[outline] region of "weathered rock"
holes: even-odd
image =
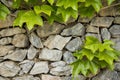
[[[117,49],[115,50],[120,50],[120,38],[114,38],[116,39],[112,38],[111,40],[116,44],[112,46],[114,47],[113,48]]]
[[[120,24],[120,17],[115,17],[114,23],[116,24]]]
[[[37,30],[37,34],[41,37],[46,37],[53,34],[57,34],[61,32],[61,31],[65,26],[61,24],[55,23],[52,25],[48,24],[48,22],[45,22],[44,26],[43,27],[39,27]]]
[[[0,75],[6,77],[12,77],[16,75],[19,71],[20,70],[19,66],[17,66],[14,62],[10,61],[7,61],[0,63]]]
[[[86,80],[86,76],[85,78],[83,75],[79,75],[73,79],[74,80]],[[72,77],[68,76],[70,77],[61,77],[62,80],[73,80],[72,79]]]
[[[63,37],[59,35],[55,35],[57,36],[51,36],[45,41],[44,45],[50,49],[56,48],[60,50],[62,50],[67,43],[68,43],[71,38],[72,37]]]
[[[42,75],[42,80],[63,80],[61,78],[57,76],[47,75]]]
[[[39,55],[39,59],[53,61],[57,61],[61,60],[62,56],[62,51],[58,50],[52,50],[45,48],[44,48]]]
[[[12,38],[11,37],[8,37],[0,39],[0,45],[4,45],[12,43]]]
[[[11,45],[5,46],[0,45],[0,56],[4,56],[15,48],[14,46],[9,46]]]
[[[81,48],[82,43],[82,39],[81,41],[80,37],[78,37],[72,40],[67,44],[65,48],[70,51],[73,52]]]
[[[99,33],[99,28],[97,27],[93,27],[95,26],[88,25],[86,31],[86,32]]]
[[[4,60],[3,57],[0,57],[0,62],[2,62]]]
[[[48,62],[44,61],[39,62],[35,63],[35,64],[30,72],[30,74],[34,75],[44,73],[48,73],[49,69],[48,66]]]
[[[5,78],[0,76],[0,80],[9,80],[11,79]]]
[[[111,35],[107,28],[102,28],[101,31],[101,36],[103,40],[110,40],[111,36]]]
[[[111,26],[111,28],[109,30],[113,38],[114,37],[120,37],[120,25],[115,25]]]
[[[61,34],[61,35],[66,36],[72,36],[70,35],[75,36],[83,36],[85,32],[85,27],[80,23],[77,24],[70,28],[64,29],[62,33]]]
[[[25,59],[27,52],[27,50],[21,49],[17,50],[16,50],[12,53],[5,56],[4,59],[9,59],[15,61],[23,61]]]
[[[90,22],[92,18],[83,18],[79,17],[78,22],[85,23],[89,23]]]
[[[115,69],[116,71],[120,71],[120,63],[115,63]]]
[[[35,47],[31,46],[30,47],[28,50],[27,57],[29,59],[31,59],[35,58],[36,54],[39,52]]]
[[[27,32],[23,29],[18,27],[14,28],[12,28],[4,29],[0,31],[0,37],[12,36],[16,34],[24,33]]]
[[[76,60],[74,56],[73,56],[71,52],[67,51],[63,54],[63,60],[68,64],[69,64],[75,61]]]
[[[114,19],[113,17],[97,17],[93,18],[90,25],[94,26],[103,27],[108,27],[106,28],[110,27]]]
[[[12,43],[15,47],[27,47],[29,43],[28,37],[24,34],[18,34],[14,36]]]
[[[50,66],[55,67],[61,66],[62,67],[66,65],[67,64],[63,61],[56,61],[58,62],[54,62],[50,64]]]
[[[31,33],[30,36],[29,41],[30,39],[31,44],[37,48],[43,48],[43,45],[40,38],[34,33]]]

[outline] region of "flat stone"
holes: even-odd
[[[91,18],[83,18],[79,17],[78,22],[84,23],[88,23],[93,19]]]
[[[80,37],[78,37],[72,40],[67,44],[65,48],[70,51],[73,52],[81,48],[82,43],[82,39],[81,41]]]
[[[14,36],[13,39],[12,44],[16,47],[22,47],[23,48],[28,46],[29,42],[28,37],[24,34],[18,34]]]
[[[47,22],[46,21],[43,27],[39,27],[37,30],[37,33],[39,37],[46,37],[53,34],[57,34],[61,32],[61,31],[65,26],[61,24],[57,23],[53,23],[53,25],[51,25]]]
[[[31,44],[37,48],[43,48],[43,45],[41,41],[40,37],[38,37],[35,33],[31,33],[30,36],[29,41],[30,39]]]
[[[15,47],[13,46],[7,45],[9,46],[4,46],[0,45],[0,56],[4,56],[10,52],[10,51],[14,50]]]
[[[113,68],[117,71],[120,71],[120,63],[115,63],[115,68]]]
[[[99,33],[99,28],[98,27],[94,27],[94,26],[89,25],[85,28],[87,28],[86,31],[87,32],[95,33]]]
[[[15,65],[17,64],[11,61],[6,61],[1,63],[0,64],[0,75],[6,77],[14,77],[16,74],[17,76],[17,74],[20,70],[19,66]]]
[[[57,36],[51,36],[45,41],[44,45],[50,49],[56,48],[60,50],[62,50],[67,43],[68,43],[71,38],[72,37],[63,37],[59,35],[55,35]]]
[[[27,57],[29,59],[34,59],[36,55],[39,51],[34,47],[33,48],[32,44],[28,50]]]
[[[72,53],[68,51],[66,51],[63,55],[63,60],[68,64],[69,64],[75,61],[76,60]]]
[[[39,55],[39,59],[53,61],[60,61],[62,57],[62,51],[58,50],[49,50],[51,49],[44,48]]]
[[[111,26],[111,28],[109,30],[113,38],[114,37],[120,37],[120,25],[115,25]]]
[[[120,24],[120,17],[115,17],[114,23],[116,24]]]
[[[113,41],[115,45],[113,45],[113,48],[117,49],[115,50],[120,50],[120,38],[112,38],[111,40]]]
[[[41,62],[36,62],[31,71],[30,70],[30,74],[34,75],[44,73],[48,73],[49,69],[48,66],[48,62],[44,61],[39,61]]]
[[[6,45],[12,43],[12,38],[11,37],[8,37],[0,39],[0,45]]]
[[[110,40],[111,36],[111,35],[107,28],[102,28],[101,31],[101,36],[103,40]]]
[[[3,58],[5,59],[9,59],[15,61],[23,61],[25,59],[27,52],[27,50],[23,49],[18,49],[20,50],[16,50],[10,54],[7,55]]]
[[[97,17],[93,18],[90,25],[94,26],[103,27],[108,27],[106,28],[110,27],[114,19],[113,17]]]
[[[62,67],[66,65],[67,64],[63,61],[59,61],[55,62],[52,62],[50,65],[50,66],[55,67],[62,66]]]
[[[86,80],[86,76],[85,78],[83,75],[79,75],[73,79],[74,80]],[[69,77],[61,77],[62,80],[72,80],[72,76],[67,76]]]
[[[61,34],[61,35],[66,36],[83,36],[85,32],[85,28],[81,23],[77,23],[77,24],[70,28],[64,29],[62,33]]]
[[[0,31],[0,35],[1,37],[12,36],[16,34],[25,33],[26,31],[24,29],[17,27],[13,28],[10,28],[4,29]]]
[[[56,76],[48,75],[44,75],[43,73],[42,78],[42,80],[62,80],[60,77]]]
[[[10,79],[0,76],[0,80],[10,80]]]

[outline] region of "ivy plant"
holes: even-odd
[[[114,49],[111,47],[113,44],[113,42],[109,40],[104,40],[103,43],[101,42],[96,38],[91,36],[87,36],[86,39],[85,43],[82,48],[81,50],[78,50],[72,54],[77,58],[75,62],[71,63],[72,69],[72,74],[73,78],[79,75],[80,73],[84,75],[85,76],[89,76],[89,74],[93,74],[94,75],[98,73],[100,69],[107,68],[113,70],[114,68],[114,61],[117,60],[120,54],[120,51],[118,51]]]

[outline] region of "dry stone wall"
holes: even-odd
[[[46,22],[45,22],[43,27],[38,27],[33,30],[33,31],[29,32],[26,28],[12,27],[12,17],[8,17],[8,21],[0,21],[0,80],[72,80],[71,77],[71,67],[68,65],[74,61],[75,61],[75,57],[73,57],[72,53],[77,50],[80,49],[84,41],[85,36],[92,36],[96,37],[101,41],[105,39],[111,40],[116,43],[113,47],[118,50],[120,50],[120,19],[119,14],[115,12],[117,14],[113,15],[114,14],[108,12],[110,10],[106,10],[107,12],[105,12],[101,11],[99,17],[94,17],[90,19],[84,18],[85,19],[80,18],[75,22],[69,23],[68,25],[64,25],[56,22],[52,25],[50,25]],[[120,61],[115,62],[115,68],[113,71],[107,70],[102,70],[96,75],[91,78],[89,80],[120,80]],[[79,80],[87,80],[89,79],[82,75],[78,75]]]

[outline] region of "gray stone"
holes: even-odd
[[[89,23],[90,22],[92,18],[82,18],[79,16],[78,22],[85,23]]]
[[[113,68],[117,71],[120,71],[120,63],[115,63],[115,68]]]
[[[57,61],[61,60],[62,56],[62,51],[58,50],[52,50],[45,48],[44,48],[39,55],[39,59],[53,61]]]
[[[44,61],[39,61],[41,62],[36,62],[31,71],[30,70],[30,74],[34,75],[44,73],[48,73],[49,69],[48,66],[48,62]]]
[[[61,34],[61,35],[66,36],[72,36],[70,35],[75,36],[83,36],[85,32],[85,28],[81,23],[77,23],[77,24],[70,28],[64,29],[62,33]]]
[[[80,37],[78,37],[72,40],[67,44],[65,48],[70,51],[73,52],[81,48],[82,43],[82,39],[81,41]]]
[[[0,62],[2,62],[4,60],[3,57],[0,57]]]
[[[112,38],[111,40],[116,44],[112,46],[114,47],[113,48],[117,49],[115,50],[120,50],[120,38]]]
[[[17,74],[20,70],[19,66],[15,65],[17,64],[11,61],[6,61],[1,63],[0,64],[0,75],[6,77],[12,77],[16,75],[17,75]]]
[[[74,80],[86,80],[86,76],[85,78],[83,75],[79,75],[73,79]],[[72,79],[73,78],[69,76],[67,77],[63,77],[60,79],[65,80],[72,80]]]
[[[0,80],[10,80],[10,79],[3,77],[0,76]]]
[[[87,32],[95,33],[99,33],[99,28],[97,27],[93,27],[95,26],[88,25],[86,31]]]
[[[29,59],[34,59],[37,53],[39,52],[35,47],[31,46],[30,47],[28,50],[27,57]]]
[[[27,50],[21,49],[17,50],[16,50],[10,54],[7,55],[3,58],[5,59],[9,59],[15,61],[23,61],[25,59],[27,52]]]
[[[120,37],[120,25],[115,25],[111,26],[111,28],[109,30],[113,38],[114,37]]]
[[[34,64],[34,61],[24,60],[24,61],[20,63],[20,67],[21,67],[23,73],[28,73]]]
[[[96,17],[92,19],[91,24],[93,26],[104,27],[108,27],[106,28],[110,27],[114,19],[113,17]]]
[[[107,28],[102,28],[101,31],[101,36],[103,40],[110,40],[111,36],[111,35]]]
[[[49,65],[53,67],[61,66],[62,66],[62,67],[66,65],[67,64],[63,61],[56,61],[58,62],[54,62]]]
[[[27,32],[23,29],[18,27],[14,28],[10,28],[4,29],[0,31],[0,35],[1,37],[12,36],[16,34],[24,33]]]
[[[44,45],[50,49],[56,48],[60,50],[62,50],[67,43],[68,43],[71,38],[72,37],[63,37],[59,35],[55,35],[57,36],[51,36],[45,41]]]
[[[120,24],[120,17],[115,17],[114,23],[116,24]]]
[[[29,43],[28,37],[24,34],[18,34],[14,36],[13,39],[12,44],[16,47],[23,47],[21,48],[26,47],[27,47]]]
[[[63,55],[63,60],[68,64],[69,64],[75,61],[76,60],[72,53],[68,51],[66,51]]]
[[[42,80],[62,80],[60,77],[56,76],[48,75],[44,75],[43,73],[42,78]]]
[[[11,37],[8,37],[0,39],[0,45],[4,45],[12,43],[12,38]]]
[[[8,45],[9,46],[4,46],[0,45],[0,56],[4,56],[14,49],[16,47],[12,46]]]
[[[46,37],[53,34],[57,34],[61,32],[61,31],[65,26],[61,24],[57,23],[53,23],[53,25],[51,25],[47,22],[46,21],[43,27],[39,27],[37,30],[37,34],[41,37]]]
[[[37,48],[43,48],[43,45],[40,38],[34,33],[31,33],[30,36],[29,41],[30,39],[31,44]]]

